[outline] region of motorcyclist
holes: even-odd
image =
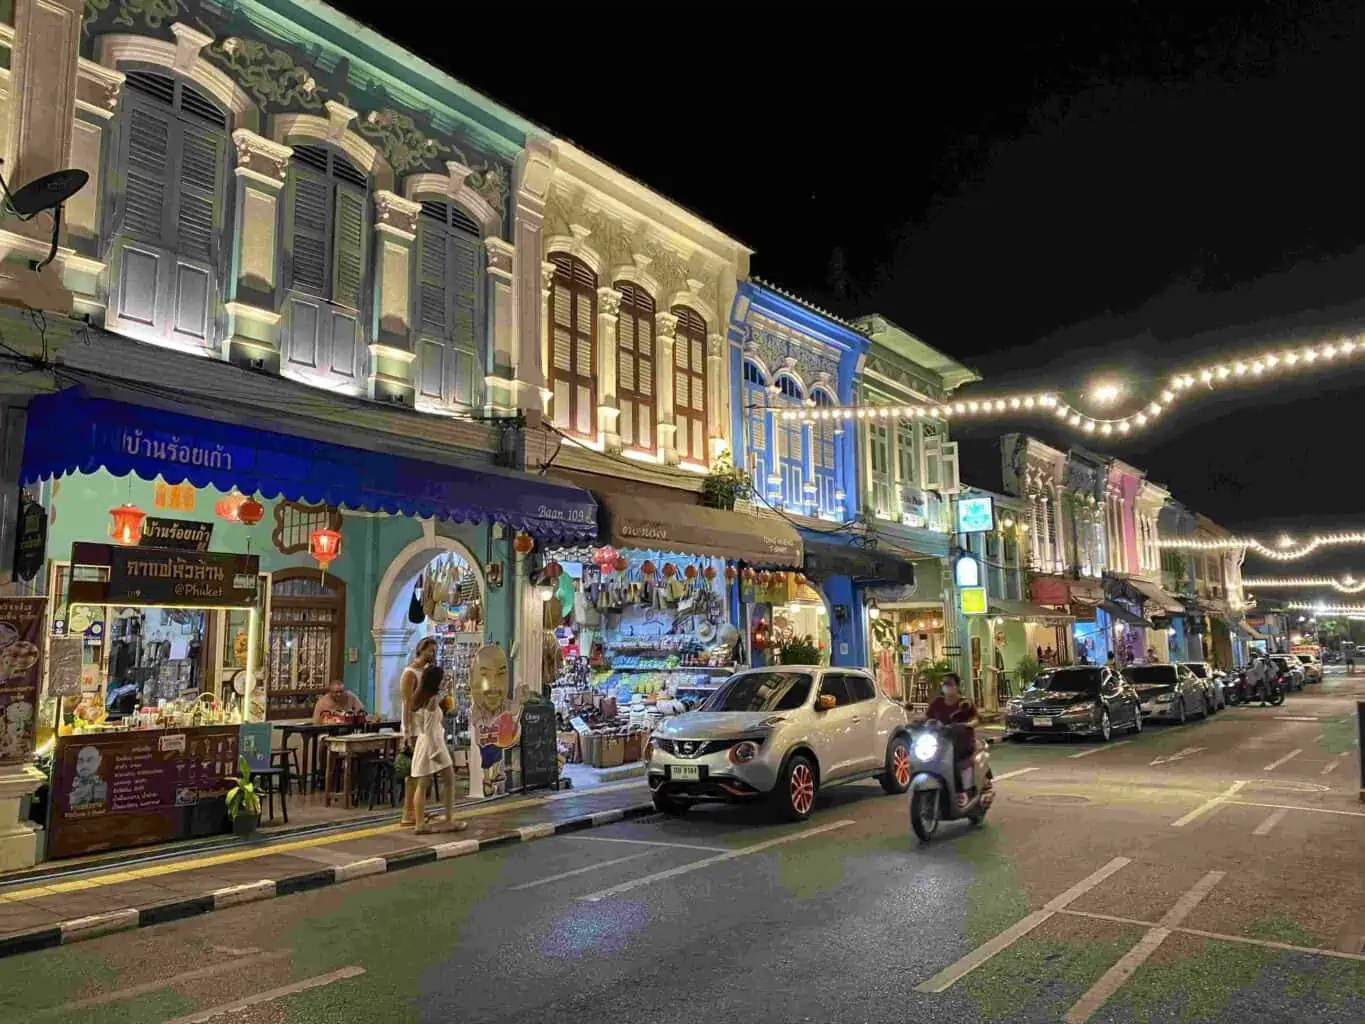
[[[1267,655],[1262,654],[1256,658],[1254,665],[1248,675],[1248,680],[1252,686],[1252,699],[1259,699],[1264,703],[1268,702],[1270,694],[1270,685],[1276,677],[1277,671]]]
[[[959,677],[954,673],[948,673],[941,682],[941,694],[930,703],[925,718],[937,721],[951,729],[954,745],[954,756],[961,782],[958,797],[959,805],[967,804],[967,793],[972,787],[970,759],[976,748],[974,727],[977,721],[977,713],[973,704],[962,695]]]

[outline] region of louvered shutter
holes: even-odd
[[[335,227],[332,302],[358,309],[361,304],[361,290],[364,282],[366,202],[364,193],[345,184],[337,184],[335,199]]]
[[[130,105],[125,140],[126,148],[124,160],[125,178],[120,230],[131,236],[150,243],[169,246],[167,197],[171,192],[172,115],[169,111],[151,110],[138,105]]]
[[[480,253],[481,245],[478,239],[461,233],[455,233],[450,236],[451,269],[450,276],[451,297],[452,337],[457,347],[471,353],[477,351],[477,320]]]
[[[553,395],[553,418],[556,426],[584,437],[594,437],[596,432],[596,276],[584,263],[564,254],[554,254],[549,259],[556,267],[551,286],[552,327],[550,373],[550,385]]]
[[[418,280],[418,322],[422,331],[431,333],[443,338],[447,336],[448,319],[447,300],[448,252],[448,239],[445,232],[424,218],[419,226],[419,238],[420,254]]]
[[[292,221],[289,288],[325,299],[329,279],[328,246],[332,212],[330,182],[315,171],[296,166],[292,169],[291,184]]]
[[[217,206],[223,172],[225,135],[223,131],[194,124],[182,124],[180,128],[181,144],[180,161],[176,199],[176,250],[179,254],[212,263],[216,262],[218,226]]]
[[[939,491],[944,494],[955,494],[960,491],[958,442],[944,442],[940,443],[940,478]]]
[[[574,370],[574,380],[575,386],[573,428],[579,434],[585,436],[595,435],[595,411],[596,379],[595,334],[596,296],[594,291],[589,298],[581,289],[576,289],[574,300],[575,311]]]
[[[569,287],[556,281],[553,290],[553,304],[552,347],[550,368],[554,407],[554,425],[562,430],[572,428],[573,338],[573,294]]]

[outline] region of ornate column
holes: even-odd
[[[742,446],[740,438],[735,438],[733,447],[727,442],[731,390],[725,387],[725,338],[721,333],[708,333],[706,350],[707,366],[706,374],[708,421],[708,456],[713,463],[723,450],[730,448],[733,453]],[[734,393],[743,395],[743,388],[737,384]]]
[[[242,127],[231,134],[236,150],[234,236],[236,247],[235,272],[227,281],[225,310],[228,314],[227,357],[234,364],[279,372],[281,315],[278,310],[280,196],[293,150]]]
[[[676,339],[677,316],[667,312],[657,312],[655,316],[655,383],[657,447],[664,464],[675,465],[679,462],[676,441],[674,358]]]
[[[623,448],[618,429],[619,404],[616,392],[618,351],[617,330],[622,294],[613,287],[606,286],[598,288],[597,323],[598,418],[597,429],[600,442],[606,451],[618,452]]]
[[[417,356],[411,334],[413,250],[421,204],[384,189],[374,192],[375,210],[375,247],[374,304],[377,315],[377,330],[370,348],[368,391],[371,399],[411,407],[415,404],[415,386],[412,365]]]
[[[490,340],[487,365],[491,368],[486,378],[485,412],[494,415],[514,413],[518,410],[518,362],[520,355],[516,341],[513,304],[514,279],[513,274],[515,247],[500,237],[490,236],[484,239],[486,254],[486,269],[489,282],[489,297],[487,317],[487,336]]]
[[[554,167],[552,148],[543,140],[529,140],[517,162],[518,182],[514,205],[514,273],[513,283],[514,337],[518,356],[515,362],[518,386],[516,399],[519,407],[535,425],[543,415],[548,399],[546,395],[547,370],[544,353],[548,351],[544,326],[547,322],[546,280],[543,274],[543,219]]]

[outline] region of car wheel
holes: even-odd
[[[982,807],[978,807],[972,811],[967,815],[968,819],[973,826],[979,826],[984,823],[988,808]]]
[[[817,787],[814,765],[809,758],[801,754],[796,754],[789,759],[780,777],[774,793],[775,802],[782,815],[792,821],[802,821],[809,817],[814,803]]]
[[[1201,701],[1202,708],[1201,717],[1207,719],[1213,711],[1208,697],[1204,696]]]
[[[921,841],[928,842],[936,831],[939,821],[939,810],[940,794],[938,790],[918,790],[912,798],[910,812],[912,828]]]
[[[1187,723],[1188,717],[1186,702],[1183,696],[1179,700],[1178,721],[1179,725],[1184,725]]]
[[[911,779],[910,754],[907,738],[899,736],[892,740],[887,756],[886,772],[879,780],[886,794],[895,795],[902,794],[908,791]]]
[[[677,800],[662,792],[655,792],[652,796],[652,801],[656,811],[669,816],[679,817],[685,814],[688,808],[688,804]]]
[[[1100,738],[1107,743],[1112,739],[1112,729],[1111,716],[1107,710],[1103,710],[1101,716],[1099,731]]]
[[[1132,729],[1134,735],[1140,735],[1143,730],[1143,716],[1140,706],[1134,709],[1134,721]]]

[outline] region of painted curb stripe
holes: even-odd
[[[122,908],[0,938],[0,959],[56,947],[116,932],[177,921],[237,905],[314,890],[354,879],[408,868],[504,846],[657,814],[652,802],[587,815],[554,824],[544,823],[481,840],[462,840],[384,857],[362,858],[348,864],[273,880],[268,879],[221,889],[199,897],[186,898],[143,908]]]

